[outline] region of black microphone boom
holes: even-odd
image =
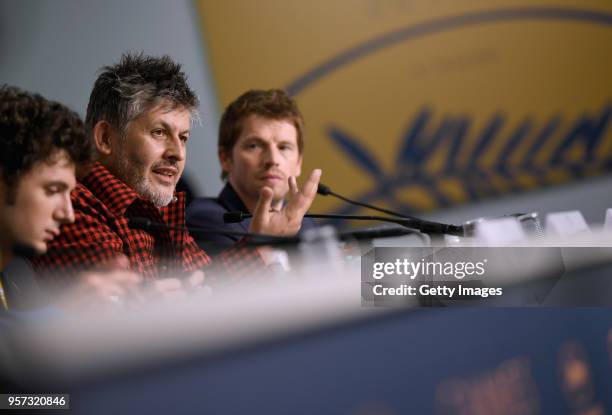
[[[382,238],[394,237],[410,235],[415,235],[423,239],[423,243],[428,243],[424,234],[416,230],[400,226],[387,227],[388,225],[378,227],[354,230],[355,231],[346,231],[339,234],[338,237],[341,240],[368,240]]]
[[[179,225],[172,226],[164,223],[156,222],[146,218],[140,217],[134,217],[129,219],[129,225],[131,228],[144,230],[149,232],[155,230],[180,230],[187,231],[198,240],[197,234],[209,234],[241,237],[245,237],[271,244],[289,242],[293,242],[292,238],[259,234],[255,233],[231,231],[223,229],[215,229],[203,227],[187,227]]]
[[[239,211],[230,211],[232,212],[227,212],[223,214],[223,217],[224,223],[237,223],[241,222],[246,219],[251,217],[253,215]]]
[[[408,215],[407,215],[383,208],[362,202],[356,201],[345,197],[332,191],[329,186],[319,183],[317,193],[324,196],[330,195],[351,204],[358,206],[367,208],[398,217],[410,219],[421,220],[421,219]]]
[[[243,232],[236,232],[219,229],[214,229],[198,227],[191,227],[187,228],[179,225],[173,226],[164,223],[156,222],[146,218],[138,217],[129,218],[129,227],[136,229],[141,229],[146,231],[175,229],[176,230],[188,230],[191,235],[198,239],[196,235],[205,233],[231,236],[250,237],[249,245],[255,246],[264,245],[295,245],[302,241],[299,237],[287,237],[273,236]],[[344,232],[338,235],[339,240],[370,239],[407,235],[416,233],[416,231],[402,227],[400,228],[384,228],[366,229]],[[241,212],[229,212],[228,217],[235,219],[245,214]]]
[[[414,218],[398,218],[382,216],[348,215],[320,214],[306,214],[305,217],[330,219],[351,220],[355,220],[378,221],[394,223],[429,234],[447,234],[459,236],[464,236],[463,227],[422,220]],[[231,223],[240,222],[245,219],[252,217],[252,214],[241,212],[228,212],[223,215],[224,223]]]
[[[417,223],[421,222],[426,227],[422,228],[417,226],[413,227],[425,233],[437,234],[442,233],[458,236],[464,236],[465,234],[463,226],[451,225],[428,221],[415,217],[379,207],[347,198],[332,191],[329,186],[319,183],[317,193],[324,196],[331,195],[350,204],[371,209],[397,217],[412,220]]]

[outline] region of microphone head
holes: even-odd
[[[317,193],[325,196],[330,194],[331,193],[331,189],[327,186],[321,183],[319,183],[318,186]]]
[[[237,223],[243,221],[246,217],[244,213],[239,211],[236,211],[232,212],[227,212],[223,214],[223,217],[224,223]]]

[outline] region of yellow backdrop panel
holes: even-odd
[[[281,0],[198,0],[197,4],[210,56],[221,108],[249,88],[285,87],[298,101],[306,120],[305,172],[317,166],[324,170],[323,183],[350,197],[408,212],[432,209],[545,187],[604,173],[612,169],[612,3],[608,1],[580,1],[334,0],[293,1]],[[314,210],[337,210],[340,203],[321,197]]]

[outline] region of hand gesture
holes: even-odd
[[[265,186],[261,189],[258,202],[253,212],[253,215],[249,231],[255,233],[278,236],[291,236],[297,234],[301,226],[302,220],[304,216],[310,207],[316,195],[321,174],[321,170],[315,169],[304,184],[301,190],[298,188],[296,178],[293,176],[289,177],[289,191],[287,197],[287,204],[278,210],[272,210],[273,196],[273,192],[271,188]]]

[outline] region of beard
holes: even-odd
[[[123,148],[121,148],[112,164],[115,175],[122,180],[136,192],[142,198],[151,202],[157,207],[162,207],[166,206],[173,200],[174,194],[174,189],[165,190],[156,188],[147,177],[147,166],[138,160],[134,159],[129,159]]]
[[[173,200],[174,194],[174,189],[166,191],[160,190],[156,190],[145,176],[142,175],[141,172],[133,171],[134,175],[129,179],[133,181],[132,188],[143,198],[148,200],[153,203],[157,207],[163,207],[168,205]]]

